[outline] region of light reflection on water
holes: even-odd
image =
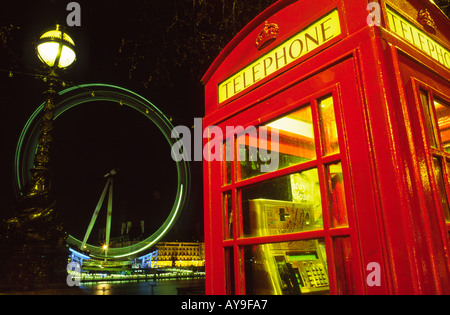
[[[177,295],[178,291],[177,288],[204,287],[205,279],[190,279],[188,280],[169,280],[147,281],[128,281],[106,282],[84,283],[80,287],[84,292],[84,294],[91,295]]]

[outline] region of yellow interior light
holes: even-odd
[[[268,124],[267,126],[270,127],[289,132],[306,137],[310,138],[314,138],[313,133],[313,127],[311,123],[306,122],[288,117],[284,117]]]

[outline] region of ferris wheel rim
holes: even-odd
[[[176,143],[170,134],[174,128],[169,119],[150,101],[138,94],[125,88],[115,85],[99,83],[89,83],[68,88],[60,92],[55,107],[55,119],[70,109],[85,103],[99,101],[115,102],[138,111],[153,122],[164,136],[172,149]],[[178,180],[176,197],[169,215],[157,231],[141,242],[125,247],[108,249],[108,258],[115,259],[121,259],[134,256],[149,248],[165,236],[175,223],[187,202],[190,189],[190,170],[188,161],[184,159],[180,161],[175,161],[177,169]],[[29,176],[29,171],[37,145],[37,141],[39,134],[39,127],[40,115],[44,107],[44,102],[34,112],[30,117],[24,127],[17,143],[14,164],[14,185],[16,196],[20,197],[22,188]],[[92,258],[105,258],[104,251],[101,247],[85,244]],[[82,242],[69,234],[66,242],[70,245],[81,247]]]

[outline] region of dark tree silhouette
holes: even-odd
[[[252,19],[267,7],[275,2],[275,0],[176,0],[172,1],[139,1],[140,9],[137,13],[140,27],[136,28],[137,32],[123,37],[116,62],[116,66],[125,66],[128,71],[128,78],[138,79],[144,86],[148,87],[153,84],[173,85],[176,81],[175,77],[181,73],[188,75],[190,79],[198,81],[215,58],[229,41]]]

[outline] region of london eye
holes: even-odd
[[[110,247],[109,242],[111,231],[113,188],[114,176],[117,170],[112,170],[105,175],[106,183],[83,238],[79,239],[72,235],[68,236],[66,242],[70,248],[87,253],[90,257],[101,259],[105,258],[123,260],[135,257],[140,253],[150,249],[156,243],[164,237],[174,226],[186,204],[190,188],[190,169],[187,161],[182,160],[176,162],[177,176],[177,188],[175,200],[163,223],[149,236],[142,240],[128,246],[118,247]],[[154,105],[146,99],[138,94],[121,87],[105,84],[84,84],[60,91],[55,109],[55,119],[70,109],[85,103],[102,101],[126,106],[145,116],[156,126],[172,149],[177,150],[177,143],[171,136],[173,127],[169,119]],[[24,186],[29,181],[31,169],[33,165],[33,157],[37,146],[39,133],[39,126],[44,103],[35,110],[24,127],[18,141],[16,149],[14,171],[14,183],[16,196],[20,196]],[[108,204],[105,242],[101,247],[89,243],[89,237],[103,203],[104,203],[107,195]]]

